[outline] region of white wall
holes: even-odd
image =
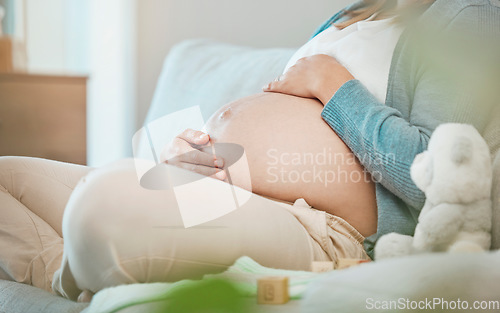
[[[135,8],[136,0],[84,0],[89,3],[88,12],[88,26],[88,66],[90,74],[88,85],[88,107],[87,132],[89,141],[88,150],[88,164],[94,166],[100,166],[131,155],[132,147],[132,136],[134,132],[135,94],[135,37]]]
[[[151,101],[164,58],[173,44],[188,38],[207,37],[228,42],[259,47],[297,47],[304,43],[319,25],[338,10],[349,4],[353,0],[137,0],[137,77],[136,81],[137,105],[136,127],[139,128],[144,119]]]
[[[28,61],[28,71],[35,72],[63,74],[74,73],[88,75],[87,110],[87,163],[92,166],[100,166],[131,155],[131,138],[135,128],[135,93],[136,43],[135,4],[140,0],[19,0],[24,2],[26,10],[26,33]]]
[[[65,36],[64,12],[65,6],[64,4],[65,0],[25,0],[26,9],[25,7],[26,20],[30,22],[26,24],[27,48],[27,54],[29,65],[29,70],[37,72],[64,72],[66,69],[66,55],[64,54]]]

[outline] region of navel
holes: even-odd
[[[227,107],[226,109],[219,114],[219,118],[220,120],[224,120],[228,119],[232,116],[232,112],[231,107]]]

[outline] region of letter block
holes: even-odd
[[[258,304],[283,304],[289,302],[289,286],[288,277],[264,277],[257,280],[257,300]]]

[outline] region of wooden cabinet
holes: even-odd
[[[41,157],[50,159],[81,164],[86,164],[86,86],[87,78],[82,76],[67,76],[39,75],[19,73],[0,73],[0,155],[11,155]]]

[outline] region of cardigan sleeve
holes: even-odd
[[[415,156],[426,148],[429,138],[428,132],[422,131],[416,126],[410,124],[397,109],[386,106],[378,101],[358,80],[351,80],[343,85],[326,105],[322,113],[323,118],[352,151],[368,171],[372,174],[373,178],[412,207],[421,208],[425,200],[425,196],[413,183],[410,177],[409,168]]]

